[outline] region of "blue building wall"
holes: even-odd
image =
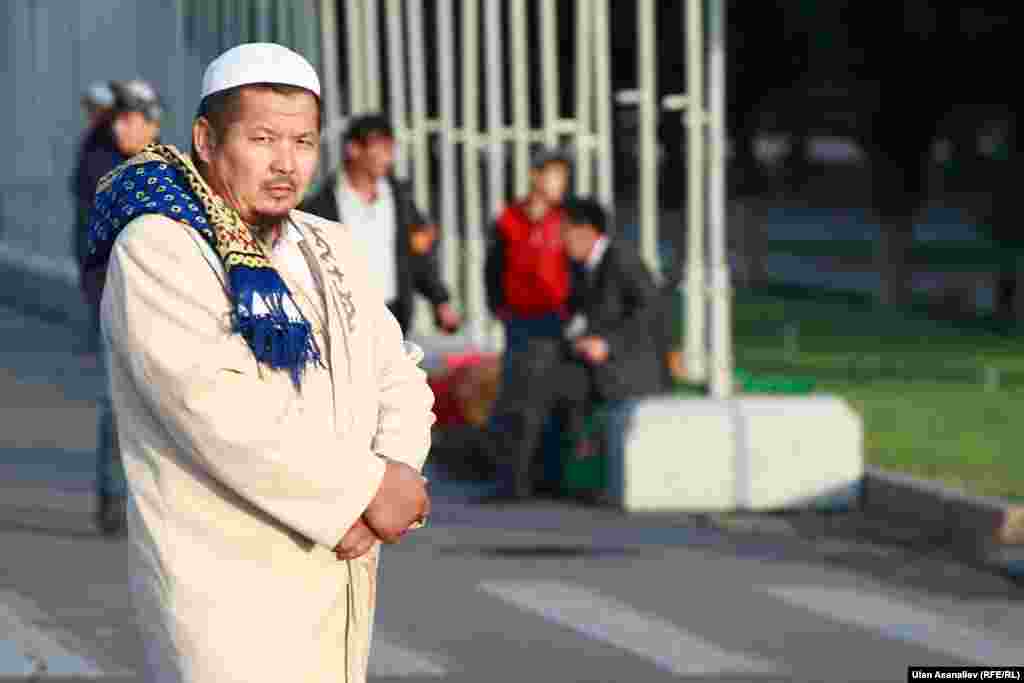
[[[84,120],[78,103],[84,87],[96,80],[142,78],[154,84],[167,105],[162,136],[164,141],[187,148],[192,117],[196,109],[202,72],[209,60],[231,45],[250,40],[277,40],[298,49],[317,64],[319,48],[316,0],[17,0],[0,3],[0,49],[4,66],[0,76],[0,147],[4,156],[0,174],[0,299],[38,298],[40,304],[76,317],[79,300],[75,291],[76,273],[71,255],[73,212],[69,181]]]

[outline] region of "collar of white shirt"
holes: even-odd
[[[602,261],[610,240],[606,235],[602,235],[594,245],[590,254],[585,264],[585,268],[588,273],[595,271]]]

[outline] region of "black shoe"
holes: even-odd
[[[520,491],[516,491],[513,487],[503,487],[492,493],[481,496],[473,500],[474,503],[488,505],[515,504],[529,500],[531,496]]]
[[[107,494],[100,494],[96,518],[96,524],[102,534],[106,536],[115,536],[124,532],[126,527],[126,504],[125,497]]]
[[[614,506],[614,502],[607,491],[586,489],[575,492],[571,495],[571,499],[575,502],[582,505],[590,507],[610,507]]]
[[[562,500],[568,498],[560,486],[544,483],[534,485],[534,497],[544,500]]]

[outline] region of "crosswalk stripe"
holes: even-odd
[[[589,638],[607,643],[649,660],[662,669],[677,675],[773,674],[781,671],[775,663],[748,657],[739,653],[726,651],[692,634],[657,616],[641,614],[625,604],[575,585],[556,582],[482,582],[479,589],[521,609],[535,613],[552,622],[568,627]]]
[[[764,586],[757,589],[790,604],[843,623],[876,630],[888,638],[908,642],[967,661],[988,666],[1017,663],[1020,658],[1020,647],[985,631],[950,622],[948,618],[885,596],[856,590],[810,586]]]
[[[36,665],[14,642],[6,640],[0,640],[0,676],[27,676],[36,671]]]
[[[15,674],[24,674],[23,670],[26,665],[30,667],[29,673],[37,672],[40,662],[45,666],[45,676],[75,676],[98,677],[104,674],[94,662],[70,652],[48,634],[28,624],[5,602],[0,599],[0,631],[6,640],[0,642],[0,674],[7,674],[5,668],[9,666],[13,669]]]
[[[375,637],[371,649],[369,668],[369,674],[378,677],[441,677],[447,675],[447,670],[427,655],[404,647],[386,640],[380,640]]]

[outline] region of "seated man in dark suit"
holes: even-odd
[[[531,352],[518,354],[497,406],[492,452],[497,461],[501,487],[495,500],[525,499],[532,495],[530,470],[540,431],[549,412],[559,406],[566,411],[565,429],[580,432],[590,400],[615,401],[664,390],[668,375],[659,350],[661,299],[651,275],[635,251],[607,235],[607,214],[597,202],[583,198],[566,202],[562,235],[567,254],[573,263],[569,312],[573,316],[564,340],[539,338],[531,341]]]

